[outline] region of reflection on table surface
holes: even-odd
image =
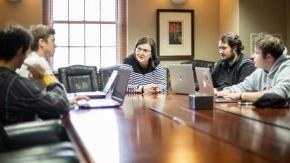
[[[188,108],[188,95],[169,94],[149,95],[127,95],[123,105],[117,109],[96,109],[72,111],[64,120],[66,128],[82,154],[84,162],[145,162],[244,162],[288,162],[290,159],[290,134],[289,125],[290,127],[288,109],[259,109],[251,105],[225,104],[215,104],[214,110],[192,110]],[[176,117],[181,119],[185,123],[181,125],[170,117]],[[159,111],[157,112],[150,109],[150,107]]]

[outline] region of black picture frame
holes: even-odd
[[[190,10],[184,9],[185,10],[177,9],[157,9],[156,19],[157,21],[157,42],[158,56],[160,60],[192,60],[194,56],[194,10]]]

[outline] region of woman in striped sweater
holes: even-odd
[[[127,89],[127,92],[134,93],[153,93],[153,94],[165,91],[167,90],[167,83],[165,71],[161,65],[157,57],[157,50],[155,42],[152,38],[148,37],[141,37],[135,45],[133,54],[129,55],[124,61],[124,64],[133,69],[132,73],[131,73]]]

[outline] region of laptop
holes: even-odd
[[[170,80],[171,82],[172,92],[180,94],[191,94],[195,93],[195,90],[193,72],[192,65],[190,64],[173,64],[169,65]]]
[[[210,70],[209,68],[201,67],[195,67],[196,75],[199,87],[199,91],[201,94],[214,95],[214,89],[212,80]]]
[[[197,79],[199,87],[200,92],[201,94],[205,94],[214,96],[214,90],[213,83],[210,71],[210,68],[200,67],[195,67]],[[236,103],[239,102],[231,99],[230,99],[222,97],[216,97],[214,98],[215,102],[220,103]]]
[[[119,71],[114,70],[111,75],[103,90],[103,91],[86,92],[78,92],[74,94],[77,95],[82,95],[87,96],[94,99],[95,98],[106,98],[106,96],[110,91],[111,90],[117,76],[118,72]]]
[[[80,109],[85,108],[112,108],[121,106],[124,100],[126,93],[128,83],[131,71],[133,71],[130,69],[121,68],[118,70],[118,74],[115,83],[114,83],[112,95],[103,99],[91,99],[87,101],[85,100],[81,100],[77,102],[77,104]]]

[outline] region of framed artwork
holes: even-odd
[[[193,34],[194,28],[194,10],[184,10],[162,9],[157,9],[157,42],[158,56],[160,60],[192,60],[194,51],[194,32]]]

